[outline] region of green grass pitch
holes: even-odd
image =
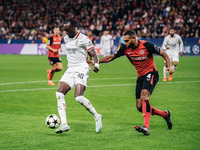
[[[68,123],[71,129],[68,133],[55,134],[55,130],[48,128],[45,124],[46,117],[50,114],[57,114],[57,102],[55,94],[59,80],[66,69],[67,64],[65,56],[61,56],[63,63],[63,70],[55,74],[53,79],[57,86],[51,86],[47,85],[47,78],[46,71],[50,66],[46,56],[30,56],[8,55],[0,55],[0,150],[19,149],[28,150],[32,149],[36,150],[41,149],[68,149],[82,150],[89,149],[94,150],[98,149],[121,150],[125,149],[128,150],[147,150],[151,149],[156,150],[161,150],[165,149],[174,150],[182,149],[189,150],[199,149],[200,145],[200,57],[181,57],[179,65],[176,71],[172,82],[162,82],[163,68],[164,63],[162,57],[154,57],[156,65],[160,75],[160,79],[150,99],[151,105],[162,110],[170,109],[172,113],[173,126],[172,130],[168,130],[165,120],[158,116],[152,116],[150,125],[151,135],[146,137],[141,133],[134,131],[134,125],[143,125],[143,115],[136,110],[135,101],[135,85],[137,77],[135,69],[130,63],[126,57],[119,58],[108,64],[100,64],[100,73],[95,73],[91,71],[87,89],[84,96],[88,98],[96,109],[103,117],[103,128],[101,134],[96,134],[95,129],[95,123],[93,117],[79,104],[74,100],[74,88],[65,97],[67,108],[67,115]]]

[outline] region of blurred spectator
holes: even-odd
[[[0,39],[28,39],[32,40],[41,39],[47,35],[51,35],[54,26],[57,25],[62,26],[66,18],[73,18],[79,21],[81,31],[86,34],[88,30],[92,30],[97,40],[101,37],[104,30],[109,30],[116,38],[116,36],[120,37],[122,35],[118,35],[119,30],[122,34],[125,30],[134,29],[140,38],[162,38],[167,35],[167,32],[172,25],[181,37],[200,37],[200,4],[199,0],[182,0],[176,1],[164,0],[101,0],[97,1],[93,0],[78,0],[74,1],[62,0],[57,1],[53,0],[44,1],[44,0],[9,0],[5,1],[0,1]],[[10,37],[13,35],[14,33],[14,37]]]

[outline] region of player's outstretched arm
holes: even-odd
[[[167,69],[171,75],[172,74],[174,73],[174,69],[171,67],[171,63],[169,57],[164,51],[160,50],[160,56],[162,56],[166,62],[167,68]]]
[[[112,55],[106,56],[100,59],[99,63],[106,63],[111,61],[115,59],[115,55],[114,54]]]
[[[90,51],[89,51],[91,55],[94,59],[94,65],[93,70],[94,72],[98,72],[99,70],[99,59],[93,47]],[[88,60],[87,59],[87,61],[88,61]]]

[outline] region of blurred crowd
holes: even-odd
[[[30,39],[28,40],[41,39],[44,37],[49,37],[52,33],[54,26],[60,26],[62,32],[62,26],[66,18],[73,18],[77,20],[81,31],[86,34],[89,30],[93,32],[94,36],[98,39],[102,35],[104,30],[109,30],[111,35],[114,37],[119,37],[127,30],[135,30],[139,38],[162,38],[167,35],[170,27],[173,26],[178,34],[182,37],[200,37],[200,0],[97,0],[99,1],[93,0],[7,0],[5,1],[0,1],[0,39]],[[60,32],[64,35],[66,33]]]

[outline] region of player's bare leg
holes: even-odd
[[[51,69],[48,69],[47,72],[47,78],[49,79],[48,84],[49,85],[55,85],[55,82],[54,84],[52,80],[54,73],[54,72],[61,71],[63,67],[62,68],[62,63],[61,62],[57,62],[56,64],[51,65]]]
[[[70,128],[67,123],[66,111],[66,107],[65,98],[64,98],[67,92],[71,89],[69,85],[68,85],[64,82],[59,82],[58,91],[56,93],[57,100],[58,112],[61,119],[61,123],[60,127],[56,130],[56,133],[61,133],[65,131],[66,132],[70,130]]]
[[[166,68],[167,70],[166,63],[163,68],[163,81],[166,82],[167,80],[167,76],[168,70],[167,72]]]
[[[175,71],[178,65],[178,61],[174,61],[173,64],[173,66],[172,66],[174,70]]]
[[[174,73],[176,69],[178,64],[178,61],[173,61],[173,65],[172,68],[174,69]],[[172,81],[172,74],[170,74],[168,80],[171,81]]]
[[[75,97],[76,101],[85,107],[94,117],[96,124],[96,131],[97,133],[101,131],[102,127],[102,116],[96,112],[95,108],[93,106],[89,100],[83,96],[85,90],[85,86],[81,84],[77,84],[75,88]]]

